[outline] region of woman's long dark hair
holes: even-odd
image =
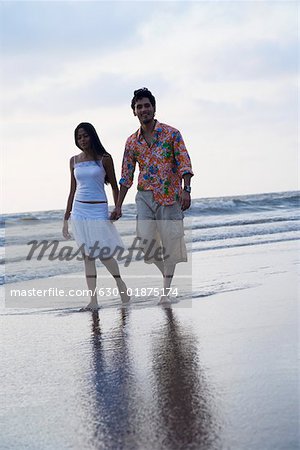
[[[77,136],[79,128],[83,128],[88,135],[89,135],[91,144],[91,155],[96,163],[98,164],[99,156],[109,155],[109,153],[107,152],[102,144],[94,127],[92,124],[86,122],[82,122],[75,128],[74,135],[75,142],[76,146],[82,150],[78,144]],[[107,185],[108,181],[107,176],[105,176],[105,182]]]

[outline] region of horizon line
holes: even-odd
[[[239,194],[219,196],[203,197],[192,198],[192,202],[198,200],[221,199],[241,197],[246,197],[258,195],[284,194],[293,193],[299,193],[300,195],[300,189],[298,190],[277,191],[265,192],[259,192],[244,194]],[[63,211],[66,209],[64,208],[59,208],[57,209],[35,210],[18,211],[14,211],[6,212],[1,211],[1,215],[4,216],[12,214],[22,214],[37,213],[49,211]],[[123,206],[134,205],[135,205],[135,202],[129,202],[127,203],[123,203]],[[109,203],[108,207],[113,207],[114,205]]]

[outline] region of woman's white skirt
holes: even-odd
[[[74,200],[71,215],[71,226],[75,241],[84,254],[93,258],[108,258],[118,254],[120,251],[124,250],[124,244],[113,222],[109,221],[108,204],[106,203],[84,203]]]

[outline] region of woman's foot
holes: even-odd
[[[98,303],[93,301],[91,301],[88,305],[80,309],[80,312],[91,311],[96,311],[100,309],[98,308],[100,308]]]
[[[124,281],[120,278],[116,280],[118,289],[121,297],[122,303],[127,303],[130,301],[130,297],[127,292],[127,287]]]

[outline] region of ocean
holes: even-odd
[[[191,208],[185,212],[186,238],[189,251],[196,252],[266,244],[300,239],[300,214],[299,207],[300,191],[295,191],[283,192],[226,197],[193,199]],[[47,258],[37,259],[38,253],[34,254],[29,263],[26,259],[31,247],[29,243],[35,240],[41,240],[64,242],[61,232],[64,210],[52,210],[35,212],[7,214],[1,217],[1,265],[2,269],[1,284],[7,284],[22,281],[49,277],[82,271],[82,261],[73,260],[64,265],[60,260],[51,261]],[[135,204],[128,204],[123,206],[123,217],[115,223],[126,245],[132,242],[135,232],[135,225],[136,209]]]

